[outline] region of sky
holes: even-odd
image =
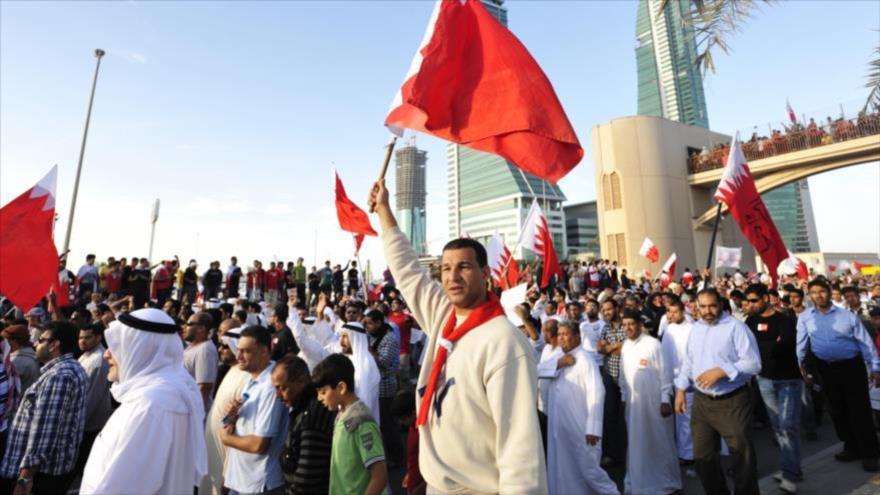
[[[197,258],[204,268],[210,260],[237,255],[246,267],[254,257],[267,261],[304,256],[308,265],[328,259],[344,263],[353,252],[350,236],[337,229],[330,171],[335,164],[351,198],[362,205],[378,172],[389,134],[381,124],[421,39],[433,5],[431,1],[211,2],[0,2],[0,204],[4,204],[36,183],[55,163],[59,166],[56,237],[59,249],[63,244],[95,62],[94,48],[104,48],[85,156],[71,242],[73,268],[91,251],[100,258],[146,256],[150,240],[150,210],[156,197],[162,201],[152,258]],[[859,107],[867,95],[866,76],[880,27],[877,4],[869,1],[807,1],[769,4],[732,39],[732,53],[715,53],[717,72],[704,80],[711,129],[727,134],[785,120],[786,97],[799,115],[823,117]],[[510,27],[546,71],[586,151],[584,160],[560,184],[570,203],[595,199],[595,183],[589,139],[591,127],[636,112],[635,1],[522,1],[507,1]],[[809,178],[822,251],[880,252],[880,165],[873,162]],[[442,247],[447,231],[445,142],[419,134],[415,144],[428,151],[427,238],[434,253]],[[374,272],[384,268],[379,240],[367,238],[360,258],[372,261]]]

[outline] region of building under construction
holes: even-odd
[[[417,149],[413,140],[404,147],[396,150],[396,214],[398,223],[401,229],[409,239],[417,253],[422,256],[427,252],[426,239],[426,170],[427,152]]]

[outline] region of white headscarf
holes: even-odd
[[[170,329],[175,326],[174,321],[163,311],[147,307],[122,316],[111,324],[105,335],[109,350],[118,366],[118,381],[111,386],[111,393],[118,402],[123,403],[146,399],[150,407],[161,408],[170,412],[189,415],[189,443],[195,454],[193,486],[198,485],[207,471],[207,454],[204,439],[204,406],[200,392],[194,380],[183,366],[183,346],[178,333],[162,333],[140,329],[133,326],[135,320],[140,327],[145,323],[159,328]]]
[[[355,392],[359,399],[369,407],[377,423],[380,421],[378,396],[379,392],[379,384],[381,377],[377,364],[369,349],[369,342],[363,326],[356,321],[344,324],[341,331],[347,333],[353,354],[347,355],[353,362],[355,370]]]
[[[237,356],[238,352],[237,347],[240,337],[240,332],[241,328],[238,327],[227,330],[221,339],[229,348],[233,355]]]

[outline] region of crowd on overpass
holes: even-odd
[[[880,112],[869,112],[863,111],[854,119],[839,118],[835,120],[828,116],[824,122],[817,122],[811,117],[807,123],[795,122],[788,126],[783,126],[783,130],[772,129],[769,136],[760,136],[756,129],[748,141],[742,142],[742,151],[748,161],[756,160],[791,152],[868,136],[880,134]],[[699,151],[694,151],[689,158],[689,173],[696,173],[724,167],[730,150],[730,142],[723,142],[711,147],[707,146]]]

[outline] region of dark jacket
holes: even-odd
[[[300,494],[327,494],[329,486],[330,462],[333,430],[336,412],[331,412],[318,401],[315,390],[311,388],[304,391],[302,397],[291,410],[288,430],[281,456],[281,465],[286,484],[287,495]]]

